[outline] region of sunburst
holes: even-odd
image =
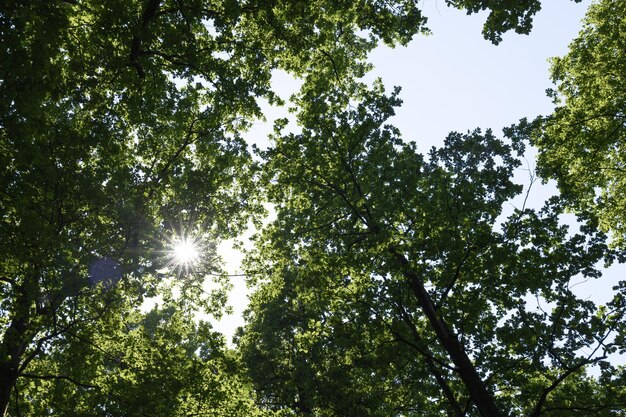
[[[181,234],[179,235],[175,235],[167,239],[168,243],[168,248],[166,257],[168,258],[167,268],[178,273],[178,275],[184,275],[193,272],[195,267],[201,262],[202,256],[202,246],[200,238],[189,235]]]
[[[192,239],[187,238],[183,238],[173,246],[173,255],[177,264],[182,265],[192,264],[196,262],[199,257],[199,247],[197,243]]]

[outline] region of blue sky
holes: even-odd
[[[424,151],[435,145],[440,145],[449,131],[467,131],[476,127],[493,128],[496,132],[525,116],[530,117],[551,112],[552,106],[544,90],[550,87],[548,58],[566,54],[568,45],[581,28],[581,20],[590,1],[579,3],[567,0],[555,0],[543,1],[543,8],[535,18],[531,35],[505,34],[503,42],[496,46],[483,39],[481,32],[485,14],[467,16],[462,12],[445,6],[441,0],[423,0],[421,4],[433,35],[416,37],[406,48],[379,47],[371,56],[371,61],[375,66],[371,76],[382,78],[386,86],[401,85],[404,103],[393,122],[403,133],[405,139],[416,141]]]
[[[426,152],[431,146],[440,146],[449,132],[491,128],[499,135],[502,128],[517,122],[521,118],[550,113],[553,107],[544,90],[551,87],[548,58],[565,54],[569,43],[581,28],[581,20],[591,1],[587,0],[577,3],[567,0],[544,0],[542,9],[535,18],[533,30],[529,36],[507,33],[498,47],[483,39],[481,31],[486,16],[482,14],[468,16],[464,13],[447,7],[442,0],[422,0],[421,5],[429,20],[430,36],[418,36],[406,47],[389,48],[382,46],[373,52],[370,59],[375,68],[367,79],[381,78],[389,91],[396,85],[402,87],[401,97],[404,103],[391,122],[399,128],[405,140],[416,141],[421,151]],[[230,340],[235,328],[243,324],[241,314],[247,303],[245,284],[241,278],[233,278],[234,288],[229,301],[235,311],[214,326]],[[265,107],[267,121],[254,124],[248,136],[250,140],[262,144],[266,135],[272,130],[273,120],[286,115],[285,109]],[[281,73],[273,78],[275,88],[283,98],[287,99],[298,83]],[[221,249],[230,273],[239,273],[240,254],[223,245]],[[549,186],[534,185],[533,200],[539,205],[554,188]],[[609,293],[610,279],[595,289],[597,293]],[[595,283],[580,286],[581,291],[594,292]],[[532,151],[528,163],[533,166]]]

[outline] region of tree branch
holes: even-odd
[[[135,68],[137,71],[139,78],[145,78],[145,73],[138,60],[141,53],[142,39],[143,34],[151,20],[156,16],[160,5],[160,0],[148,0],[144,9],[142,16],[142,22],[141,27],[137,34],[134,35],[132,41],[130,54],[129,65]]]
[[[388,249],[400,266],[402,275],[406,278],[417,301],[432,327],[439,341],[457,368],[457,372],[464,383],[473,401],[483,417],[499,417],[503,415],[498,408],[493,398],[464,349],[463,345],[459,341],[456,335],[438,314],[432,300],[419,276],[411,268],[409,262],[404,255],[392,246]]]
[[[95,388],[99,389],[100,387],[93,385],[82,383],[73,378],[69,376],[63,375],[38,375],[27,373],[22,373],[20,376],[34,379],[51,380],[66,380],[72,383],[77,386],[85,388]]]

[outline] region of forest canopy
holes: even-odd
[[[554,113],[508,127],[501,136],[489,129],[449,133],[441,146],[421,154],[415,143],[404,140],[389,120],[400,105],[399,88],[387,92],[381,81],[367,82],[368,57],[377,45],[401,46],[430,31],[419,2],[410,0],[310,1],[163,0],[125,1],[68,0],[2,3],[0,10],[0,416],[553,416],[624,416],[626,407],[626,281],[620,281],[600,306],[571,289],[580,279],[601,280],[603,268],[625,261],[624,95],[626,59],[626,6],[618,0],[598,0],[592,5],[567,54],[552,61]],[[224,314],[230,281],[216,248],[219,242],[239,236],[251,222],[257,231],[243,265],[252,294],[245,322],[232,346],[200,316],[219,317]],[[471,14],[484,12],[484,42],[501,43],[505,32],[529,34],[541,1],[445,0],[445,4]],[[528,191],[513,178],[530,145],[538,147],[538,176],[558,183],[559,193],[538,209],[504,207]],[[255,120],[263,119],[262,102],[292,107],[296,128],[286,119],[277,120],[268,149],[258,150],[244,139]],[[300,88],[286,104],[270,81],[278,69],[300,80]],[[268,203],[277,216],[264,224]],[[564,214],[575,214],[577,225],[565,224]],[[539,310],[528,300],[541,300],[547,307]]]

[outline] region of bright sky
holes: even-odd
[[[481,32],[485,15],[468,16],[463,13],[445,6],[443,0],[423,0],[421,4],[433,34],[427,37],[418,36],[405,48],[379,48],[370,56],[375,68],[367,79],[382,78],[389,92],[395,84],[401,86],[404,103],[392,121],[401,131],[405,139],[416,141],[423,153],[433,146],[439,146],[450,131],[466,132],[475,128],[492,128],[496,134],[500,134],[502,127],[513,124],[523,117],[533,118],[537,115],[550,113],[553,106],[545,94],[545,89],[550,87],[548,58],[565,54],[569,43],[581,28],[580,22],[590,2],[585,0],[578,4],[568,0],[543,0],[543,9],[536,15],[533,31],[527,36],[507,33],[500,45],[495,46],[482,38]],[[242,313],[247,303],[247,292],[243,278],[234,277],[230,301],[235,313],[215,324],[215,329],[225,334],[229,342],[236,327],[243,325]],[[256,124],[249,134],[252,141],[262,144],[267,133],[271,132],[274,119],[286,116],[284,111],[267,107],[267,122]],[[285,100],[297,86],[296,82],[278,73],[274,80],[276,90]],[[240,254],[228,248],[227,244],[220,249],[231,274],[239,273]],[[537,201],[543,200],[547,191],[541,190],[534,192]]]
[[[404,106],[398,110],[395,124],[407,139],[416,141],[424,151],[435,145],[440,145],[449,131],[465,132],[476,127],[491,128],[496,132],[525,116],[530,117],[551,112],[552,105],[544,92],[550,86],[548,58],[565,54],[569,43],[580,30],[580,22],[590,2],[575,3],[568,0],[543,0],[543,8],[535,17],[533,30],[529,36],[507,33],[499,45],[495,46],[482,38],[481,32],[485,15],[469,15],[445,6],[441,0],[422,0],[423,8],[433,35],[416,37],[407,48],[380,48],[372,54],[371,60],[375,65],[374,75],[382,78],[387,86],[401,85]]]

